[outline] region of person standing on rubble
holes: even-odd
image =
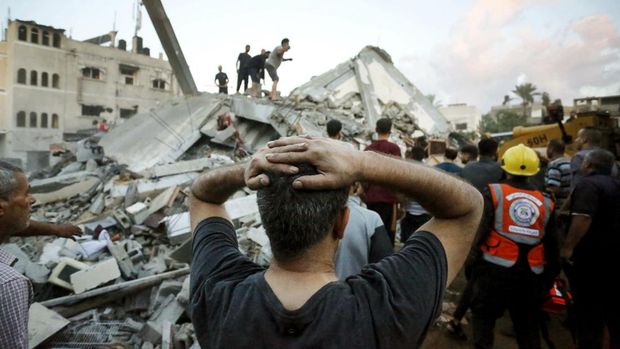
[[[476,348],[489,349],[493,347],[495,322],[508,310],[512,320],[519,348],[541,348],[540,337],[540,314],[542,305],[560,269],[558,240],[553,211],[554,205],[552,199],[542,192],[535,189],[527,180],[539,171],[539,159],[534,150],[521,144],[507,150],[502,158],[503,168],[508,178],[503,182],[490,184],[483,190],[484,204],[483,218],[466,265],[466,274],[471,275],[471,303],[474,343]]]
[[[365,184],[364,189],[364,200],[368,208],[378,213],[381,217],[388,232],[392,245],[394,245],[398,207],[398,201],[395,193],[385,187],[372,184]],[[373,141],[365,150],[372,151],[396,157],[401,158],[401,151],[398,145],[389,141],[391,133],[392,123],[390,119],[383,118],[376,121],[376,126],[377,140]]]
[[[258,97],[261,89],[260,84],[261,75],[265,68],[265,62],[271,51],[266,51],[261,49],[261,54],[253,57],[246,63],[246,68],[250,77],[252,81],[252,85],[250,89],[250,95],[253,97]]]
[[[239,54],[238,58],[236,62],[237,74],[237,80],[236,93],[239,93],[242,81],[244,84],[244,93],[248,88],[248,79],[249,73],[246,66],[251,57],[249,54],[250,49],[250,45],[245,45],[245,51]]]
[[[582,164],[582,177],[573,190],[570,199],[570,208],[571,220],[567,235],[561,251],[564,269],[569,281],[573,297],[576,323],[577,348],[603,348],[603,335],[605,326],[609,332],[610,348],[620,348],[620,299],[615,292],[609,289],[620,268],[617,255],[620,244],[620,180],[611,176],[615,160],[614,155],[607,150],[597,149],[586,154]]]
[[[219,93],[224,94],[228,94],[228,89],[227,85],[229,81],[227,74],[222,71],[222,69],[223,69],[221,65],[218,66],[218,71],[219,71],[216,75],[214,81],[218,87],[219,89]]]
[[[29,192],[29,186],[27,178],[21,169],[9,163],[0,160],[0,242],[5,242],[10,236],[54,235],[60,237],[72,238],[81,234],[80,229],[72,225],[56,225],[38,222],[30,220],[31,205],[36,201]],[[29,307],[32,301],[33,293],[30,280],[14,269],[13,264],[17,261],[16,257],[6,252],[0,246],[0,348],[8,348],[15,349],[28,348],[28,321]]]
[[[277,86],[279,81],[279,77],[277,73],[277,70],[282,62],[288,61],[292,61],[292,58],[283,58],[284,53],[290,50],[289,39],[285,38],[281,41],[281,45],[276,47],[270,54],[268,58],[265,63],[265,69],[268,73],[273,83],[271,92],[270,97],[272,101],[276,100]]]
[[[494,140],[490,138],[480,140],[478,144],[479,160],[477,161],[470,161],[465,166],[461,174],[464,179],[476,187],[480,191],[484,190],[491,183],[497,183],[503,178],[504,172],[497,161],[497,157],[498,143]]]
[[[206,348],[403,348],[418,348],[441,310],[444,289],[461,267],[481,217],[482,198],[476,189],[458,179],[427,167],[374,153],[354,150],[340,142],[326,138],[288,137],[271,142],[247,163],[210,170],[199,177],[192,185],[190,204],[190,221],[194,232],[190,291],[192,320],[201,347]],[[364,267],[361,273],[339,281],[335,273],[334,256],[348,219],[347,196],[350,185],[357,181],[388,187],[418,200],[434,217],[408,240],[400,252]],[[253,263],[238,250],[236,234],[224,204],[235,192],[246,186],[256,190],[259,212],[273,252],[273,259],[268,269]]]

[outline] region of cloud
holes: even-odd
[[[420,85],[427,85],[438,90],[446,98],[445,102],[467,102],[478,106],[483,110],[488,110],[490,106],[499,104],[503,96],[513,89],[516,82],[532,82],[542,91],[550,92],[552,98],[562,98],[565,104],[572,104],[572,99],[579,96],[618,92],[620,77],[620,36],[610,16],[601,14],[583,17],[566,23],[560,30],[548,32],[535,31],[526,17],[541,1],[525,1],[511,0],[505,1],[477,0],[463,18],[453,25],[449,40],[437,46],[428,58],[428,71],[418,75],[419,80],[431,77],[435,80],[430,83],[419,81]],[[412,56],[401,59],[406,63],[414,61]]]

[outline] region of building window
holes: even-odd
[[[132,109],[127,109],[121,108],[120,111],[120,117],[124,119],[128,119],[129,118],[137,113],[138,107],[136,106]]]
[[[99,80],[101,77],[100,71],[98,68],[90,67],[86,67],[82,69],[82,76],[86,78],[95,79]]]
[[[38,29],[34,28],[31,28],[31,42],[34,43],[38,44],[39,38],[39,33]]]
[[[94,105],[82,105],[82,115],[85,116],[100,116],[100,114],[103,110],[104,109],[102,106]]]
[[[18,40],[23,41],[27,41],[27,30],[26,26],[22,25],[20,25],[18,29]]]
[[[42,113],[41,116],[41,128],[48,128],[48,114],[46,113]]]
[[[43,31],[42,34],[42,44],[46,46],[49,46],[50,44],[50,36],[48,31]]]
[[[18,71],[17,76],[17,83],[24,84],[26,84],[27,76],[26,77],[27,73],[26,70],[22,68],[21,67]]]
[[[52,114],[52,120],[51,127],[56,129],[59,128],[59,118],[57,114]]]
[[[19,111],[17,114],[17,127],[26,127],[26,113],[23,111]]]
[[[121,78],[124,83],[125,84],[130,85],[134,85],[135,80],[135,76],[139,68],[134,66],[124,64],[120,64],[119,67],[119,71],[121,75]]]
[[[165,80],[161,79],[154,79],[152,82],[152,87],[156,89],[158,89],[165,90],[166,82]]]
[[[467,130],[467,123],[458,123],[456,124],[455,125],[455,129],[460,131],[463,130]]]
[[[59,88],[59,75],[57,74],[53,74],[52,79],[52,87],[55,88]]]
[[[31,112],[30,115],[29,120],[30,118],[29,127],[32,128],[36,128],[37,126],[37,114],[35,112]]]
[[[53,36],[53,47],[60,48],[61,46],[61,39],[60,34],[56,33],[54,33]]]
[[[37,77],[37,71],[33,70],[30,75],[30,85],[36,86],[38,84]]]
[[[43,72],[41,75],[41,86],[46,87],[48,87],[48,74],[47,72]]]

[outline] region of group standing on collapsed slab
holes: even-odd
[[[237,72],[237,80],[236,93],[239,93],[242,82],[244,86],[244,93],[248,91],[248,80],[251,79],[252,84],[249,90],[249,95],[253,97],[259,97],[261,90],[260,83],[261,79],[264,80],[264,72],[267,72],[273,83],[270,95],[271,100],[277,100],[277,87],[279,80],[278,69],[283,61],[292,61],[292,58],[284,58],[284,54],[291,49],[288,37],[281,40],[281,44],[277,46],[271,51],[262,49],[260,54],[252,57],[249,53],[251,46],[246,44],[245,51],[240,53],[235,64]],[[226,74],[222,72],[222,66],[217,67],[219,71],[215,78],[215,82],[219,89],[219,93],[228,94],[228,90],[227,85],[229,80]]]

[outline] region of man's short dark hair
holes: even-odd
[[[459,151],[462,153],[469,154],[472,158],[474,161],[478,156],[478,148],[474,145],[470,144],[466,144],[461,147]]]
[[[282,38],[281,45],[287,44],[289,43],[289,39],[288,38],[284,38],[283,40]]]
[[[498,142],[491,138],[486,138],[479,141],[478,146],[479,154],[482,156],[493,157],[497,155],[498,146]]]
[[[417,161],[423,161],[426,155],[425,150],[423,147],[419,146],[414,146],[409,150],[407,150],[405,156],[407,159],[411,159]]]
[[[326,130],[329,137],[335,137],[342,129],[342,124],[340,121],[333,119],[329,120],[326,125]]]
[[[300,176],[318,174],[317,168],[307,164],[298,164],[299,172],[293,176],[285,176],[268,173],[270,185],[257,191],[257,201],[260,214],[267,236],[269,237],[274,258],[279,261],[290,261],[302,256],[308,249],[320,242],[331,232],[340,213],[345,207],[348,196],[348,187],[329,190],[298,190],[293,188],[292,183]]]
[[[562,140],[556,139],[552,139],[549,143],[547,148],[555,154],[564,154],[565,150],[565,145]]]
[[[453,160],[455,160],[456,159],[458,155],[458,151],[456,149],[447,147],[449,148],[446,148],[444,155],[446,159]]]
[[[592,127],[586,127],[580,130],[582,136],[586,139],[588,143],[594,146],[600,146],[600,145],[602,141],[602,134],[599,130]]]
[[[10,163],[2,160],[0,160],[0,199],[5,200],[9,200],[17,187],[17,180],[15,177],[15,173],[23,173],[23,170],[21,168]]]
[[[376,123],[376,132],[379,134],[388,134],[391,132],[392,124],[391,120],[387,118],[380,118]]]
[[[596,172],[607,175],[611,175],[613,167],[615,163],[615,157],[610,151],[602,149],[595,149],[586,154],[585,159]]]

